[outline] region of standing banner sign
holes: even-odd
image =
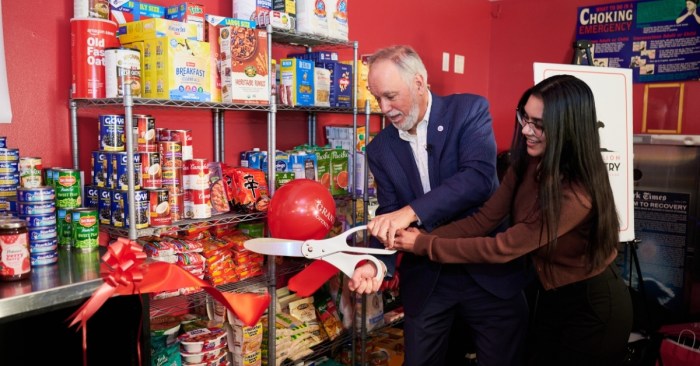
[[[10,123],[12,118],[11,106],[10,101],[5,59],[4,46],[4,40],[2,28],[2,1],[0,0],[0,123]]]
[[[633,150],[632,71],[628,69],[557,64],[534,63],[534,81],[537,83],[552,75],[567,74],[572,75],[586,82],[593,91],[599,123],[599,131],[601,143],[601,153],[609,174],[615,202],[620,220],[620,242],[632,241],[635,237],[634,232],[633,169]]]

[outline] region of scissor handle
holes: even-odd
[[[323,260],[331,264],[340,270],[349,277],[352,277],[356,267],[361,262],[367,260],[375,264],[377,270],[376,279],[382,281],[384,277],[383,264],[375,256],[360,254],[353,254],[338,252],[317,259]]]
[[[346,240],[348,236],[358,231],[364,230],[368,227],[365,225],[360,225],[331,238],[318,240],[311,239],[304,242],[302,246],[302,255],[310,259],[320,259],[323,257],[339,252],[343,252],[363,254],[373,254],[386,255],[393,254],[397,251],[393,250],[366,247],[348,246]]]

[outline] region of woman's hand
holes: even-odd
[[[412,252],[416,241],[417,236],[421,233],[419,229],[413,227],[409,227],[409,228],[397,231],[396,236],[394,239],[394,242],[392,246],[387,246],[388,249],[396,249],[405,251]]]

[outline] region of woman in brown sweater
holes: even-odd
[[[428,256],[434,261],[446,263],[501,263],[529,254],[539,279],[539,287],[532,324],[528,364],[533,365],[618,365],[622,363],[632,323],[632,307],[627,287],[620,277],[614,263],[619,242],[619,222],[607,173],[601,156],[596,113],[592,91],[584,82],[570,75],[560,75],[548,78],[526,91],[520,101],[516,114],[518,122],[511,150],[511,166],[505,175],[501,186],[479,211],[471,216],[436,229],[427,235],[411,227],[399,232],[389,247]],[[510,228],[492,238],[486,235],[510,214]]]

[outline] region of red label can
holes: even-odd
[[[181,193],[175,193],[171,190],[169,190],[170,214],[173,223],[174,222],[180,221],[185,217],[183,216],[184,210],[184,194],[180,192]]]
[[[135,131],[135,135],[137,136],[138,150],[140,152],[158,152],[158,147],[156,143],[156,137],[155,118],[149,115],[139,114],[135,114],[133,117],[133,127]]]
[[[191,130],[170,130],[170,141],[176,141],[180,142],[181,146],[182,156],[183,160],[193,159],[193,155],[192,136]]]
[[[184,208],[185,210],[185,218],[192,219],[203,219],[211,217],[211,192],[209,188],[201,189],[185,190],[185,197]]]
[[[72,18],[71,23],[71,45],[72,69],[71,98],[105,98],[105,49],[119,46],[120,44],[116,36],[117,24],[110,20],[95,18]]]
[[[199,159],[190,159],[184,161],[183,172],[183,187],[185,190],[190,189],[204,189],[209,188],[209,179],[210,177],[208,163],[208,159],[197,158]]]
[[[149,191],[150,221],[150,227],[166,226],[171,225],[173,220],[172,219],[170,205],[170,197],[168,189],[155,189]]]

